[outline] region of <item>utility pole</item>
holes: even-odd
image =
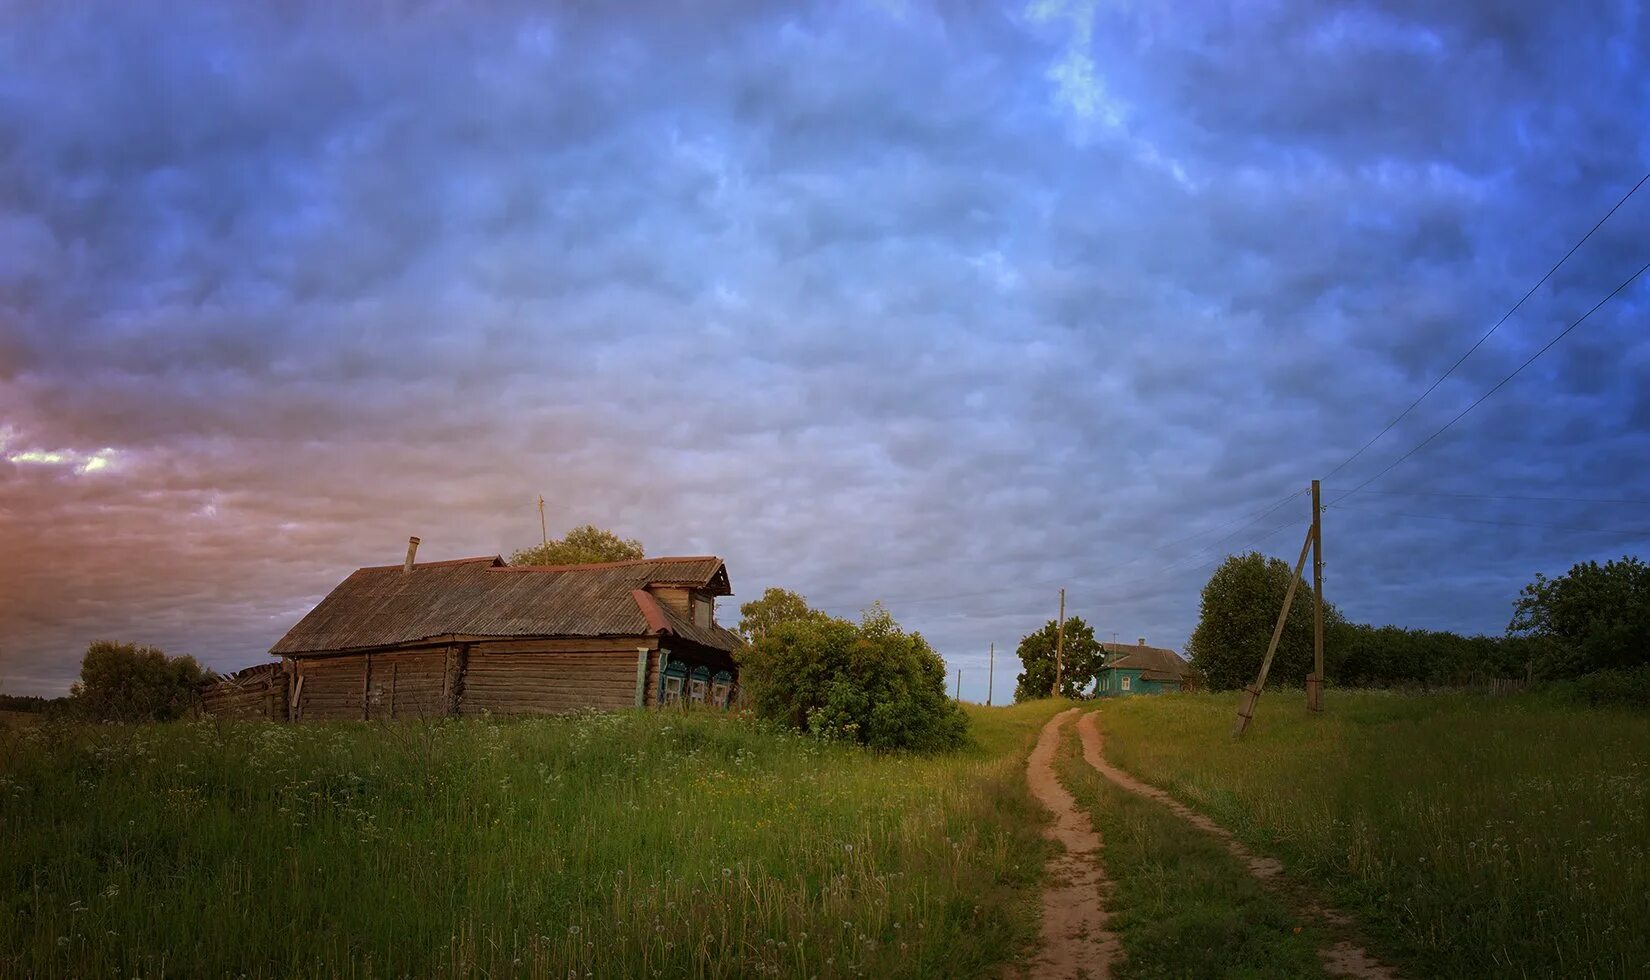
[[[1313,541],[1313,529],[1309,527],[1298,559],[1294,567],[1277,622],[1253,686],[1245,689],[1239,709],[1233,731],[1233,738],[1239,738],[1244,734],[1251,721],[1256,704],[1263,690],[1294,596],[1301,581],[1305,562]]]
[[[956,691],[956,700],[960,703],[960,689],[962,672],[960,668],[957,670]]]
[[[1059,614],[1057,630],[1056,665],[1056,676],[1051,696],[1056,697],[1060,695],[1063,666],[1063,629],[1065,601],[1065,590],[1063,587],[1060,591]]]
[[[547,528],[545,520],[545,502],[542,494],[539,494],[537,502],[538,510],[541,521],[541,536],[543,545],[547,548]]]
[[[1322,689],[1325,677],[1324,652],[1324,625],[1322,576],[1320,480],[1314,479],[1311,484],[1312,512],[1312,548],[1314,604],[1314,664],[1312,673],[1307,679],[1307,707],[1310,712],[1322,712]]]
[[[990,646],[988,674],[988,691],[987,706],[992,706],[992,700],[994,681],[994,640]]]

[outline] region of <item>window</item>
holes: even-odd
[[[664,704],[673,705],[679,703],[681,698],[683,678],[679,676],[666,676],[665,681],[665,693]]]
[[[712,625],[713,615],[713,600],[709,598],[695,595],[693,599],[693,620],[696,625],[703,627],[708,627]]]
[[[1121,678],[1121,689],[1128,692],[1131,688],[1131,679],[1128,675]]]
[[[696,703],[704,703],[706,699],[707,682],[700,679],[692,679],[690,682],[690,692],[689,696],[690,700]]]

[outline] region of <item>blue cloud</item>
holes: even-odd
[[[0,545],[11,569],[0,626],[7,689],[61,691],[91,638],[153,641],[225,669],[248,663],[355,565],[395,559],[410,532],[433,558],[512,549],[535,536],[540,491],[556,524],[607,523],[663,551],[720,552],[743,596],[785,584],[844,614],[879,598],[965,669],[965,694],[983,695],[986,644],[1007,648],[1052,613],[1056,588],[1101,632],[1179,645],[1191,628],[1208,563],[1289,519],[1305,520],[1298,505],[1225,540],[1234,525],[1348,456],[1474,341],[1646,168],[1642,13],[1636,5],[1131,8],[1077,3],[944,13],[880,4],[625,9],[287,4],[256,13],[159,2],[87,9],[29,6],[0,41],[0,250]],[[1632,292],[1376,488],[1643,498],[1650,362]],[[1329,596],[1357,619],[1496,632],[1529,575],[1642,545],[1624,535],[1466,523],[1471,520],[1632,529],[1630,507],[1367,496],[1329,515]],[[1641,263],[1650,198],[1636,198],[1447,384],[1345,473],[1352,486],[1436,428]],[[1300,532],[1285,528],[1259,544],[1285,554]]]

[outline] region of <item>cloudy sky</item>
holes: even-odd
[[[511,550],[537,541],[540,492],[553,530],[590,521],[642,539],[650,552],[723,555],[740,599],[781,584],[846,615],[879,598],[964,670],[964,696],[984,697],[987,643],[1004,651],[1054,613],[1058,588],[1100,634],[1182,647],[1213,562],[1249,545],[1292,559],[1309,512],[1302,497],[1250,521],[1344,460],[1422,393],[1650,170],[1650,17],[1634,3],[1134,3],[722,5],[370,3],[0,2],[0,687],[11,693],[62,693],[90,639],[142,640],[226,670],[252,663],[351,568],[399,561],[410,533],[430,560]],[[1522,582],[1582,560],[1650,550],[1650,281],[1631,285],[1441,437],[1326,513],[1326,592],[1352,619],[1499,633]],[[1333,500],[1417,445],[1650,260],[1650,187],[1634,196],[1414,412],[1325,483]],[[1019,665],[999,660],[999,698]]]

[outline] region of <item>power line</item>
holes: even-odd
[[[1328,506],[1333,506],[1352,494],[1358,492],[1427,446],[1461,419],[1515,378],[1531,364],[1584,322],[1595,312],[1637,280],[1645,271],[1650,270],[1650,263],[1646,263],[1626,279],[1579,318],[1574,321],[1516,368],[1441,427],[1412,448],[1351,490],[1344,493]]]
[[[1567,496],[1547,496],[1484,494],[1436,491],[1407,491],[1363,489],[1346,491],[1343,497],[1355,493],[1367,495],[1433,497],[1484,500],[1537,502],[1566,502],[1596,504],[1623,504],[1650,505],[1650,498],[1594,498]]]
[[[1273,513],[1294,499],[1309,491],[1303,488],[1289,494],[1253,515],[1242,515],[1224,523],[1183,537],[1162,545],[1147,548],[1144,553],[1126,561],[1107,566],[1107,571],[1115,571],[1141,560],[1148,554],[1159,551],[1164,551],[1197,538],[1220,531],[1248,518],[1244,525],[1213,545],[1197,549],[1171,564],[1175,566],[1236,536]],[[880,601],[890,606],[899,605],[911,605],[931,602],[995,596],[1001,594],[1001,589],[899,597],[880,597]],[[1056,587],[1059,581],[1038,583],[1038,587]]]
[[[1435,520],[1505,527],[1546,529],[1593,533],[1610,533],[1636,537],[1650,533],[1650,531],[1616,528],[1606,528],[1533,522],[1515,522],[1463,517],[1452,515],[1418,514],[1377,510],[1366,507],[1353,506],[1351,509],[1384,516],[1414,519]]]
[[[1588,241],[1610,217],[1650,179],[1649,171],[1604,215],[1487,331],[1418,397],[1375,435],[1350,456],[1325,474],[1326,479],[1353,462],[1409,414],[1481,346],[1543,285]]]
[[[1207,546],[1198,549],[1164,569],[1163,574],[1167,574],[1183,567],[1196,568],[1201,566],[1195,559],[1204,558],[1203,565],[1208,563],[1207,555],[1212,555],[1224,545],[1295,499],[1310,492],[1308,488],[1302,488],[1279,501],[1232,533]],[[1247,548],[1273,534],[1280,528],[1275,528],[1243,546]],[[1189,561],[1193,561],[1192,565],[1185,565]]]

